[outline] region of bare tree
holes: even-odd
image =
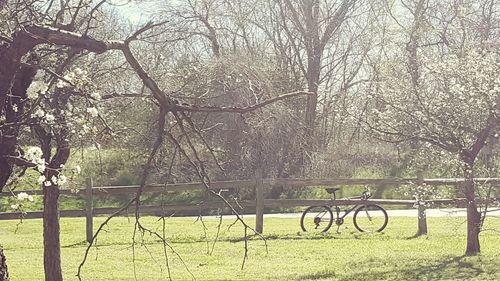
[[[279,2],[284,29],[288,30],[287,35],[299,46],[303,46],[305,54],[304,62],[306,62],[303,68],[303,74],[307,81],[307,88],[309,92],[316,93],[316,96],[310,96],[307,101],[305,116],[305,123],[307,130],[306,135],[310,136],[308,147],[312,148],[316,124],[316,120],[318,100],[318,89],[319,89],[322,66],[322,59],[328,43],[337,36],[340,29],[354,9],[356,1],[342,1],[340,4],[331,2],[321,3],[315,0],[296,1],[284,0],[283,2]],[[300,51],[299,47],[295,47],[296,51]],[[295,38],[299,38],[298,42]]]

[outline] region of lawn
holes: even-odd
[[[166,231],[170,244],[177,254],[168,249],[170,269],[173,280],[192,280],[190,273],[198,280],[500,280],[500,232],[486,231],[481,234],[482,252],[479,257],[463,257],[465,242],[465,229],[464,218],[439,218],[428,218],[429,236],[414,238],[417,223],[415,218],[391,218],[385,232],[381,234],[362,234],[355,231],[351,221],[345,223],[339,235],[333,231],[325,235],[308,235],[300,232],[298,218],[266,218],[264,228],[268,246],[268,253],[262,240],[252,238],[249,242],[248,259],[243,270],[241,266],[244,253],[243,230],[238,224],[227,228],[234,220],[224,219],[219,238],[211,255],[206,252],[211,248],[216,234],[218,219],[204,218],[208,242],[201,222],[191,218],[171,218],[166,220]],[[135,237],[141,244],[132,249],[131,244],[133,232],[134,220],[126,218],[114,218],[98,240],[98,246],[92,249],[82,274],[83,280],[134,280],[134,263],[136,280],[168,280],[162,244],[154,236]],[[0,242],[5,249],[12,281],[31,280],[43,280],[42,220],[25,220],[17,227],[18,221],[0,221]],[[85,221],[80,218],[64,218],[61,222],[62,262],[65,280],[76,280],[75,274],[85,249]],[[162,232],[162,221],[154,217],[144,217],[143,223],[156,231]],[[500,229],[500,219],[492,217],[487,223],[487,229]],[[96,218],[95,224],[102,222],[104,218]]]

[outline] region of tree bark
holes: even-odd
[[[44,186],[43,190],[44,198],[43,234],[44,238],[44,259],[45,281],[58,281],[62,280],[60,248],[60,235],[59,212],[58,206],[59,190],[58,186]]]
[[[308,137],[306,145],[309,150],[310,151],[314,150],[315,146],[314,140],[315,136],[317,104],[318,100],[317,96],[318,94],[318,87],[320,80],[321,58],[321,54],[317,53],[313,53],[308,56],[308,74],[307,78],[308,84],[308,91],[313,94],[308,96],[307,99],[306,111],[305,115],[306,135]]]
[[[43,234],[44,238],[44,259],[45,281],[62,281],[61,258],[60,243],[59,198],[60,190],[53,178],[57,178],[60,174],[59,170],[61,166],[67,162],[70,152],[69,142],[67,138],[67,130],[63,128],[56,137],[57,149],[55,154],[49,164],[45,176],[50,179],[51,185],[44,184],[43,188],[44,200]],[[46,146],[42,145],[45,161],[49,158],[51,149],[50,145]],[[47,134],[40,134],[39,137],[42,143],[46,141],[50,144],[51,135]]]
[[[6,262],[6,259],[2,248],[0,245],[0,281],[9,281],[9,277],[8,270]]]
[[[37,71],[36,67],[24,65],[21,65],[17,71],[11,82],[9,97],[6,99],[7,103],[4,107],[5,113],[6,123],[15,124],[21,121],[25,112],[24,108],[25,106],[23,101],[26,99],[26,91],[32,82]],[[6,184],[13,170],[13,164],[9,161],[8,156],[14,156],[16,149],[20,127],[20,125],[12,125],[0,130],[0,192]],[[13,110],[13,106],[17,106],[17,111]],[[10,83],[7,81],[0,81],[0,83]]]
[[[15,155],[20,126],[16,125],[25,113],[23,100],[26,98],[26,91],[33,80],[36,73],[36,68],[31,66],[21,65],[14,59],[8,56],[15,55],[19,55],[18,60],[20,60],[21,55],[16,53],[10,52],[10,49],[0,45],[0,61],[5,62],[0,68],[0,116],[2,113],[5,117],[5,124],[14,124],[0,129],[0,193],[7,183],[13,171],[13,166],[8,157]],[[12,109],[15,106],[17,110]]]
[[[477,255],[480,251],[480,246],[479,237],[481,221],[481,215],[478,211],[476,202],[475,201],[476,197],[475,192],[475,186],[473,178],[474,176],[473,169],[474,161],[465,164],[464,167],[464,194],[467,200],[467,243],[465,255],[470,256]]]

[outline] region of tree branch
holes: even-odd
[[[301,95],[313,95],[313,93],[302,91],[293,92],[281,95],[251,106],[245,107],[239,108],[241,107],[229,107],[207,106],[183,105],[175,105],[174,108],[175,111],[203,112],[215,112],[220,113],[224,112],[231,113],[247,113],[263,107],[272,103],[282,100],[290,98]]]

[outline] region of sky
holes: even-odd
[[[113,7],[118,13],[127,18],[133,23],[141,23],[146,22],[150,20],[150,16],[148,12],[147,13],[148,8],[146,4],[141,4],[140,1],[120,0],[116,0],[111,2]]]

